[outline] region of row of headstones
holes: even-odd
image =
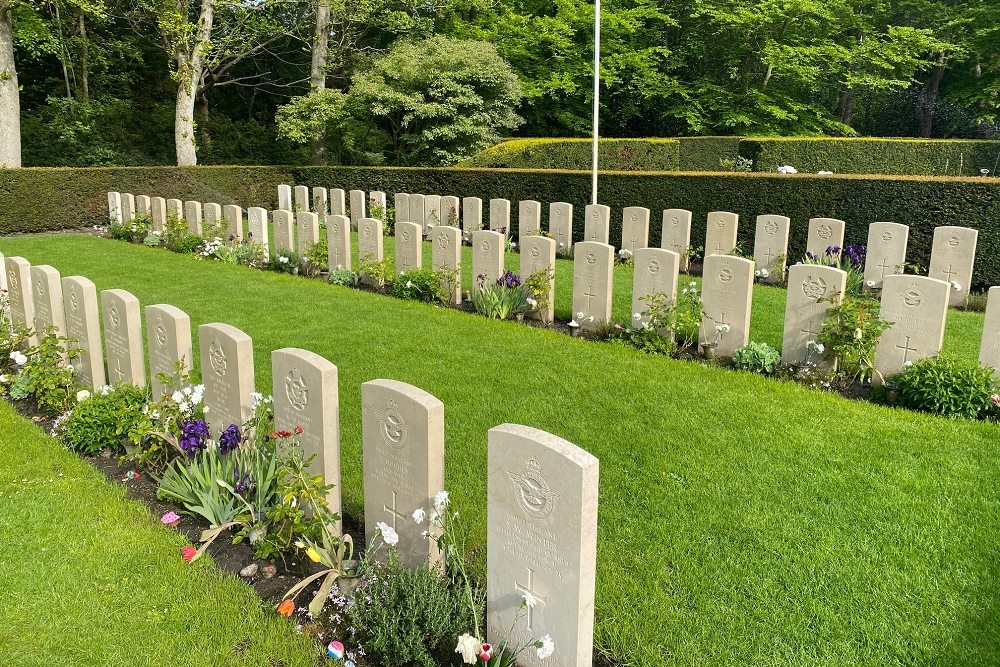
[[[500,639],[519,613],[523,593],[530,592],[538,602],[516,628],[518,642],[545,634],[552,635],[557,648],[552,664],[571,666],[591,665],[598,491],[598,459],[555,435],[525,426],[504,424],[488,431],[488,629],[492,642]],[[362,384],[364,498],[366,535],[373,536],[380,521],[391,525],[401,538],[398,546],[402,562],[415,567],[440,560],[436,543],[422,536],[425,527],[412,518],[416,509],[433,514],[436,494],[444,488],[444,404],[416,386],[392,380],[374,380]],[[326,497],[333,512],[341,510],[338,368],[322,356],[303,349],[287,348],[271,352],[275,427],[280,430],[302,426],[300,442],[307,456],[314,454],[313,471],[334,486]],[[83,276],[62,277],[52,266],[32,266],[21,256],[4,259],[15,326],[53,327],[78,340],[82,353],[78,365],[82,382],[96,389],[105,383],[97,289]],[[215,323],[197,327],[205,405],[215,434],[230,424],[243,424],[252,415],[255,380],[252,338],[229,324]],[[139,299],[125,290],[113,289],[100,292],[107,370],[113,382],[146,386]],[[189,369],[193,353],[190,316],[172,305],[158,304],[144,309],[153,396],[160,396],[165,389],[156,379],[156,373],[173,374],[178,364]]]
[[[421,225],[425,236],[436,225],[461,226],[465,240],[483,227],[482,213],[483,202],[480,198],[397,193],[394,198],[396,223],[411,222]],[[975,229],[943,225],[935,229],[928,275],[954,284],[949,300],[952,305],[965,305],[971,286],[978,234]],[[879,288],[886,276],[902,273],[905,262],[909,228],[899,223],[877,222],[869,226],[866,261],[864,275],[866,282]],[[786,277],[791,220],[787,216],[761,215],[756,220],[753,258],[757,269],[766,269],[767,274],[759,276],[764,283],[783,283]],[[691,239],[692,212],[682,209],[667,209],[663,211],[660,247],[681,254],[681,270],[686,270]],[[718,211],[707,214],[705,255],[730,254],[736,249],[739,217],[736,213]],[[808,253],[818,258],[826,257],[829,248],[843,248],[846,222],[831,218],[809,219],[806,248]],[[619,247],[634,256],[638,250],[649,246],[650,210],[643,207],[626,207],[622,213],[622,237]],[[549,204],[549,234],[556,242],[559,254],[572,254],[573,242],[572,224],[573,206],[564,201]],[[586,205],[584,240],[609,244],[611,209],[604,205]],[[527,200],[518,202],[518,245],[541,231],[541,202]],[[488,229],[511,235],[511,201],[504,199],[490,199]],[[365,191],[355,190],[351,192],[353,225],[364,217]],[[305,186],[295,186],[295,201],[298,209],[309,210],[309,191]],[[385,193],[370,193],[380,197],[384,211]],[[290,186],[285,185],[286,193],[284,198],[290,200]]]

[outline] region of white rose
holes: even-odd
[[[76,397],[77,402],[81,402],[89,398],[91,394],[90,391],[84,389],[77,392]]]
[[[464,664],[476,664],[482,648],[482,643],[475,637],[466,632],[458,638],[458,644],[454,652],[461,653]]]

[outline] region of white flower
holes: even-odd
[[[825,346],[821,343],[819,343],[815,340],[809,340],[806,344],[806,349],[813,353],[822,354],[825,350]]]
[[[912,366],[913,365],[913,361],[906,361],[903,365],[904,368],[908,368]]]
[[[697,283],[693,281],[691,282],[690,282],[688,286],[691,288],[695,288],[697,285]]]
[[[528,297],[526,301],[530,307],[534,308],[537,304],[538,302],[534,298]]]
[[[399,537],[395,530],[387,524],[383,522],[378,522],[376,526],[380,533],[385,544],[389,546],[395,546],[399,541]]]
[[[105,396],[109,394],[113,389],[110,385],[104,384],[99,390],[98,388],[98,393],[103,396]]]
[[[760,278],[768,278],[769,276],[769,272],[766,268],[762,268],[755,271],[755,275]]]
[[[957,292],[960,292],[962,288],[960,284],[961,283],[959,283],[955,281],[951,281],[951,285],[953,290]]]
[[[565,243],[561,242],[559,242],[558,247],[561,247],[559,248],[565,247]]]
[[[447,491],[443,490],[437,493],[433,501],[434,508],[439,512],[443,512],[444,509],[448,506],[449,502],[449,495]]]
[[[153,420],[159,420],[160,416],[160,414],[157,410],[153,410],[150,415]]]
[[[595,320],[594,316],[588,316],[585,321],[589,323],[591,323]]]
[[[576,314],[576,319],[583,319],[584,315],[585,314],[581,311]]]
[[[511,249],[515,249],[517,246],[517,244],[515,242],[511,241],[510,244]]]
[[[210,410],[208,406],[204,406],[202,410],[204,414],[208,414]]]
[[[619,250],[619,256],[626,258],[631,257],[632,253],[627,249],[622,248],[624,249]]]
[[[288,264],[290,259],[286,256],[279,256],[278,259],[279,263],[284,264]]]
[[[866,286],[873,289],[876,287],[876,282],[873,280],[869,280],[867,281],[866,282]]]
[[[4,374],[3,374],[1,375],[0,376],[0,384],[6,384],[8,381],[8,376]]]
[[[91,392],[85,389],[77,392],[76,397],[77,402],[81,402],[85,400],[91,396]]]
[[[725,323],[715,325],[715,331],[720,334],[728,333],[731,329],[730,325]]]
[[[184,395],[181,391],[177,390],[171,394],[171,400],[176,403],[179,404],[184,401]]]
[[[538,602],[537,598],[529,591],[525,591],[522,597],[524,601],[525,606],[529,608],[534,608],[537,606]]]
[[[863,337],[863,332],[860,328],[856,328],[854,335],[856,340],[861,340]]]
[[[541,661],[551,656],[554,651],[554,642],[550,635],[546,634],[536,642],[536,652],[537,656]]]
[[[414,520],[418,525],[422,523],[426,516],[426,511],[422,508],[418,508],[413,512],[412,516]]]
[[[777,169],[778,172],[784,174],[795,174],[799,172],[794,167],[790,165],[785,165],[783,166],[779,166]]]
[[[461,653],[464,664],[476,664],[482,648],[482,643],[475,637],[466,632],[458,638],[458,643],[454,652]]]
[[[20,366],[25,364],[27,362],[27,358],[24,354],[16,350],[10,353],[10,359],[14,361],[14,363]]]
[[[183,388],[182,392],[185,396],[189,396],[193,393],[191,387],[188,386]]]
[[[432,511],[429,517],[429,524],[436,526],[441,526],[441,517],[443,516],[436,511]]]
[[[568,323],[568,327],[574,328],[579,327],[579,323],[574,319]]]
[[[409,279],[406,283],[406,288],[412,288],[413,284],[411,280],[410,282]]]
[[[632,318],[635,321],[640,321],[642,317],[641,313],[635,312],[637,313],[633,313]]]
[[[190,409],[191,408],[190,404],[186,401],[181,401],[178,405],[179,410],[183,413],[187,413]]]

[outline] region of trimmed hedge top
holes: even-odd
[[[496,145],[472,157],[460,166],[467,167],[558,169],[590,169],[592,157],[592,143],[590,139],[559,138],[528,138],[509,140]],[[676,171],[679,167],[679,142],[675,139],[653,139],[603,139],[599,140],[598,157],[600,167],[616,171]]]

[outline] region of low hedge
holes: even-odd
[[[681,137],[677,139],[680,145],[679,159],[680,171],[730,171],[720,166],[720,160],[727,158],[732,159],[740,156],[740,147],[741,137],[720,137],[707,136],[703,137]]]
[[[780,165],[791,165],[801,172],[832,171],[836,173],[958,176],[979,176],[984,168],[994,174],[1000,162],[1000,141],[978,140],[943,140],[864,138],[758,138],[750,137],[740,140],[739,151],[742,156],[753,160],[755,171],[774,171]]]
[[[505,141],[477,154],[465,162],[463,166],[476,167],[590,170],[592,162],[592,143],[590,139],[554,138],[526,138]],[[613,171],[676,171],[679,167],[679,142],[674,139],[654,139],[599,139],[598,157],[600,168]]]
[[[745,173],[681,173],[607,172],[600,176],[599,198],[613,209],[611,240],[616,243],[621,237],[621,208],[638,204],[652,209],[651,245],[659,245],[661,209],[675,207],[694,211],[693,246],[704,245],[706,213],[713,210],[731,210],[741,215],[740,241],[746,249],[752,248],[755,216],[766,213],[788,215],[792,220],[790,258],[795,259],[804,254],[808,218],[827,215],[848,221],[846,242],[866,243],[868,223],[881,220],[902,222],[911,226],[908,259],[927,266],[935,226],[954,224],[976,228],[981,232],[973,285],[979,288],[1000,284],[1000,179],[904,176],[884,177],[849,175],[822,176]],[[516,200],[565,201],[574,204],[576,240],[582,239],[584,206],[590,199],[590,173],[578,171],[451,168],[318,167],[207,167],[185,168],[168,167],[0,170],[0,234],[87,227],[107,223],[107,190],[274,208],[279,183],[378,190],[394,192],[421,192]],[[543,206],[543,224],[547,224],[547,206]]]

